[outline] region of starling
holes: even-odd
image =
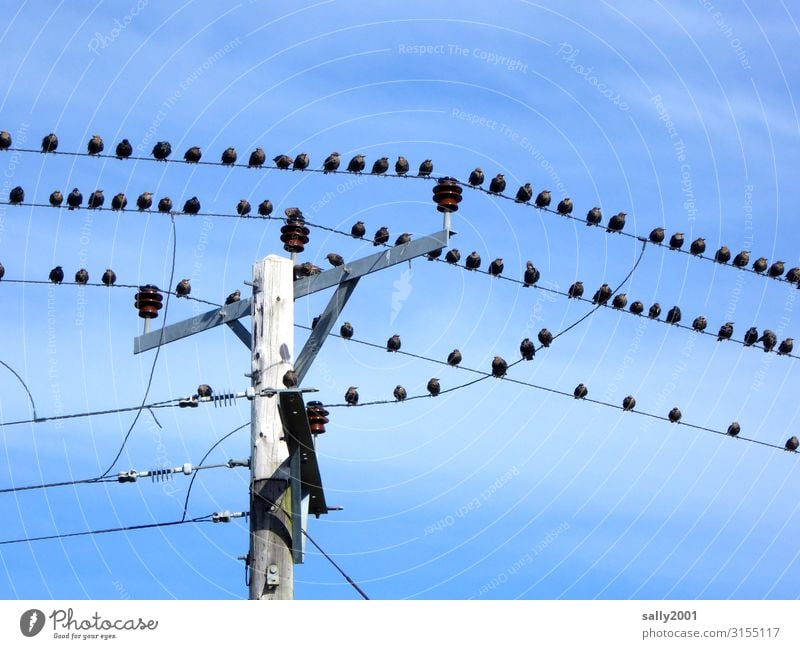
[[[669,324],[677,324],[680,322],[682,314],[680,309],[678,306],[674,306],[668,310],[666,318],[666,322]]]
[[[499,276],[502,272],[504,268],[503,258],[497,258],[489,264],[488,270],[489,274],[495,276]]]
[[[600,225],[602,221],[602,215],[601,211],[599,207],[594,207],[587,212],[586,219],[587,226],[590,225]]]
[[[700,255],[704,253],[706,249],[705,239],[701,237],[692,242],[690,245],[690,253],[694,255]]]
[[[310,262],[305,262],[296,266],[295,267],[295,279],[299,279],[301,277],[309,277],[317,275],[321,273],[322,269],[316,266]]]
[[[258,207],[258,214],[263,217],[267,217],[271,214],[273,210],[273,206],[271,202],[267,199],[266,199],[260,203]]]
[[[355,238],[363,238],[366,232],[365,225],[363,221],[359,221],[351,227],[351,235]]]
[[[383,226],[377,230],[374,236],[373,241],[374,246],[382,245],[387,243],[389,239],[389,231],[387,227]]]
[[[792,353],[793,347],[793,338],[785,338],[780,344],[778,351],[778,355],[787,355]]]
[[[701,315],[697,317],[693,320],[692,326],[693,330],[700,332],[704,331],[707,326],[707,321],[705,317]]]
[[[25,197],[24,189],[20,186],[16,186],[10,191],[9,196],[9,202],[12,204],[19,204],[23,202]]]
[[[523,282],[524,287],[529,287],[537,283],[540,278],[540,272],[535,267],[531,261],[526,261],[526,269],[524,273]]]
[[[353,326],[349,322],[345,322],[340,328],[340,335],[343,339],[348,340],[352,338],[354,331]]]
[[[585,399],[588,394],[588,388],[581,382],[575,389],[573,394],[575,399]]]
[[[489,190],[492,193],[498,194],[504,191],[506,186],[506,182],[504,178],[504,174],[499,173],[491,180]]]
[[[56,151],[58,144],[58,138],[54,133],[50,133],[42,139],[41,147],[43,153],[47,153]]]
[[[185,202],[183,209],[184,213],[193,215],[199,213],[201,208],[201,204],[195,195],[193,197]]]
[[[358,405],[359,395],[356,387],[349,387],[344,396],[345,400],[348,405]]]
[[[232,147],[227,147],[223,152],[221,156],[221,161],[223,165],[234,165],[236,162],[238,156],[236,150]]]
[[[91,209],[98,209],[102,207],[104,203],[104,196],[102,190],[95,190],[89,197],[87,201],[87,206]]]
[[[117,193],[112,199],[111,205],[112,209],[117,211],[126,209],[127,203],[127,199],[124,193]]]
[[[139,211],[144,211],[149,209],[152,205],[152,194],[149,192],[142,192],[137,199],[137,207]]]
[[[632,303],[629,308],[630,312],[636,315],[641,315],[644,310],[644,306],[642,302],[637,300]]]
[[[426,257],[429,261],[433,261],[441,257],[442,251],[443,253],[443,248],[440,248],[433,251],[426,253]]]
[[[393,391],[393,395],[397,401],[404,401],[407,397],[407,392],[405,388],[401,385],[397,385]]]
[[[193,146],[187,150],[184,155],[184,160],[188,163],[197,163],[201,161],[202,155],[201,148],[197,146]]]
[[[507,372],[508,366],[507,362],[503,358],[499,356],[495,356],[492,362],[492,375],[497,378],[500,378],[505,376]]]
[[[730,436],[735,437],[740,433],[741,429],[740,424],[734,420],[729,426],[726,433]]]
[[[363,154],[358,154],[352,158],[348,164],[347,171],[355,173],[360,173],[364,171],[365,165],[365,159]]]
[[[717,340],[719,341],[724,340],[730,340],[733,334],[733,322],[728,322],[720,327]]]
[[[187,297],[191,292],[191,288],[189,279],[183,279],[177,284],[176,288],[175,293],[177,297]]]
[[[676,406],[669,411],[668,416],[669,420],[673,423],[677,423],[680,421],[682,414],[680,410]]]
[[[465,263],[466,269],[471,270],[477,270],[480,266],[481,262],[481,258],[479,254],[474,250],[466,259]]]
[[[233,292],[229,294],[225,301],[225,305],[235,304],[233,303],[240,301],[241,297],[241,293],[238,289]]]
[[[532,187],[530,183],[526,183],[526,184],[520,187],[517,192],[515,198],[516,202],[525,203],[529,202],[532,197]]]
[[[152,154],[156,160],[165,160],[171,153],[171,146],[169,142],[165,141],[159,141],[153,146]]]
[[[762,342],[764,351],[768,352],[772,351],[777,344],[777,337],[775,333],[769,329],[765,329],[760,337],[757,342]]]
[[[619,294],[615,295],[612,302],[612,306],[617,309],[624,309],[627,304],[627,296],[624,292]]]
[[[554,337],[550,331],[546,328],[544,328],[539,331],[537,338],[544,348],[548,348],[552,342]]]
[[[12,143],[12,138],[9,132],[4,130],[0,132],[0,150],[6,150],[11,147]]]
[[[377,175],[384,174],[388,171],[389,167],[389,161],[387,157],[381,157],[375,161],[372,167],[371,173]]]
[[[298,383],[298,378],[294,370],[291,369],[286,371],[282,378],[283,385],[287,388],[293,388],[297,387]]]
[[[793,436],[787,440],[785,444],[785,449],[788,451],[796,451],[800,445],[800,441],[797,436]]]
[[[411,237],[409,233],[403,233],[397,238],[395,242],[395,246],[403,245],[408,243],[411,241]]]
[[[166,213],[172,212],[173,204],[171,198],[167,197],[164,197],[159,200],[157,207],[159,212]]]
[[[473,187],[477,187],[483,184],[485,178],[483,172],[481,168],[475,168],[469,175],[468,183]]]
[[[395,334],[388,339],[386,347],[387,352],[396,352],[400,350],[401,346],[401,341],[399,335]]]
[[[624,411],[630,411],[634,409],[636,404],[636,399],[631,395],[627,395],[623,400],[622,405]]]
[[[447,363],[451,366],[456,367],[461,363],[462,359],[462,354],[458,349],[454,349],[447,357]]]
[[[64,278],[64,274],[63,270],[61,266],[56,266],[50,271],[49,275],[49,279],[52,283],[56,284],[60,284]]]
[[[457,264],[460,260],[461,256],[459,250],[455,248],[448,250],[445,256],[446,261],[451,264]]]
[[[765,257],[759,257],[752,265],[753,270],[757,273],[762,273],[766,271],[768,263]]]
[[[76,283],[83,285],[87,284],[89,280],[89,275],[87,269],[82,268],[76,272],[74,278]]]
[[[665,230],[661,227],[657,227],[650,232],[649,238],[650,242],[654,243],[659,244],[663,243],[665,236]]]
[[[573,201],[568,197],[566,197],[560,201],[557,206],[557,210],[558,214],[563,215],[568,215],[572,213],[573,207]]]
[[[797,284],[800,280],[800,268],[794,267],[788,270],[785,275],[785,278],[788,282]]]
[[[319,323],[321,316],[317,315],[319,316],[315,316],[312,320],[311,327],[312,331],[314,330]]]
[[[72,210],[80,206],[82,202],[83,198],[82,193],[77,189],[79,188],[75,188],[67,195],[67,199],[68,209]]]
[[[419,169],[418,175],[421,177],[429,177],[433,172],[433,164],[430,159],[426,159],[420,164]]]
[[[209,385],[205,384],[200,384],[197,389],[197,394],[196,392],[197,397],[204,398],[210,398],[213,394],[213,390]]]
[[[535,347],[533,343],[530,339],[526,337],[522,341],[519,348],[522,359],[526,361],[530,361],[534,359],[535,353]]]
[[[124,139],[116,145],[116,157],[119,159],[125,159],[131,156],[133,152],[133,147],[127,139]]]
[[[621,232],[625,225],[625,221],[626,213],[620,212],[610,218],[606,231],[609,232]]]
[[[539,208],[547,208],[551,203],[551,192],[548,190],[542,190],[537,196],[535,202],[535,206]]]
[[[680,249],[684,242],[684,234],[679,232],[672,235],[669,242],[669,247],[672,249]]]
[[[249,159],[248,163],[248,167],[256,167],[260,168],[266,160],[266,156],[264,151],[259,146],[251,153]]]
[[[728,247],[723,245],[719,248],[715,254],[715,261],[722,264],[726,264],[730,261],[731,257],[730,251]]]
[[[431,396],[435,397],[439,395],[441,391],[441,387],[438,378],[431,378],[427,384],[427,389]]]
[[[337,152],[333,152],[323,161],[323,172],[326,174],[332,172],[337,171],[340,165],[340,154]]]
[[[344,265],[344,260],[342,256],[336,253],[332,252],[326,255],[326,258],[332,266],[336,267]]]
[[[1,280],[5,273],[5,269],[2,263],[0,263],[0,278]]]
[[[113,270],[109,268],[103,274],[101,280],[103,284],[110,287],[114,285],[117,279],[117,277]]]
[[[307,153],[301,153],[296,156],[293,162],[292,170],[304,170],[308,168],[310,162],[309,157]]]
[[[759,336],[758,331],[756,327],[750,327],[744,335],[743,341],[745,346],[751,346],[758,342]]]
[[[275,165],[278,169],[287,170],[293,165],[293,159],[289,156],[285,154],[281,154],[272,159]],[[250,161],[253,162],[253,158],[260,150],[262,155],[257,157],[256,162],[259,157],[263,158],[261,163],[262,165],[265,158],[262,149],[257,149],[251,156]],[[248,166],[262,166],[259,164],[251,164]]]
[[[611,297],[612,291],[608,284],[603,284],[595,293],[592,300],[592,304],[605,304]]]
[[[733,262],[733,265],[737,267],[742,268],[746,267],[749,263],[750,255],[748,251],[744,250],[735,255]]]
[[[87,150],[90,155],[97,155],[101,153],[104,149],[104,144],[102,138],[98,135],[93,135],[91,139],[88,142],[87,146]]]
[[[236,207],[237,214],[244,216],[248,215],[251,211],[251,204],[245,199],[241,199],[238,203]]]
[[[410,166],[408,160],[402,156],[398,156],[397,160],[395,164],[395,173],[398,175],[405,176],[409,172]]]
[[[49,199],[50,204],[54,207],[57,207],[61,205],[63,201],[63,195],[59,190],[55,190],[50,194]]]
[[[657,319],[661,313],[661,309],[660,305],[656,301],[650,308],[648,314],[651,319]]]
[[[782,276],[784,272],[785,268],[785,262],[781,261],[776,261],[769,267],[768,272],[768,276],[774,278],[778,278]]]
[[[568,298],[582,298],[584,291],[584,284],[580,281],[576,281],[569,287],[568,292]]]

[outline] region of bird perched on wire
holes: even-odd
[[[745,346],[751,346],[758,342],[759,337],[759,333],[756,327],[750,327],[745,333],[743,338],[743,342]]]
[[[631,395],[627,395],[623,400],[622,405],[624,411],[630,411],[634,409],[636,404],[636,399]]]
[[[490,182],[489,191],[492,193],[499,194],[504,191],[506,186],[506,182],[504,178],[504,174],[498,173]]]
[[[154,146],[152,150],[152,154],[156,160],[165,160],[170,155],[172,150],[169,142],[165,141],[158,141]]]
[[[270,200],[266,199],[259,204],[258,209],[258,215],[264,217],[268,217],[272,213],[273,209],[273,205]]]
[[[473,251],[465,260],[465,265],[466,269],[471,270],[475,270],[479,269],[481,262],[481,258],[477,251]]]
[[[348,340],[352,338],[354,333],[353,326],[348,322],[344,322],[340,328],[340,335],[343,339]]]
[[[730,340],[733,334],[733,322],[728,322],[720,327],[717,340],[719,341],[724,340]]]
[[[785,262],[781,261],[775,261],[769,268],[767,272],[768,276],[773,278],[777,278],[783,275],[785,267]]]
[[[213,391],[211,387],[207,384],[200,384],[197,389],[196,396],[199,398],[209,398],[213,395]]]
[[[499,356],[495,356],[492,362],[492,375],[497,378],[502,378],[507,374],[508,364],[503,358]]]
[[[705,239],[701,237],[693,241],[690,245],[690,253],[694,255],[700,255],[704,253],[706,249]]]
[[[107,286],[113,286],[118,278],[111,268],[106,269],[101,278],[102,283]]]
[[[124,210],[126,207],[128,202],[126,197],[124,193],[117,193],[112,199],[111,204],[111,208],[117,211]]]
[[[397,159],[395,163],[395,172],[397,175],[404,176],[409,172],[410,166],[408,161],[405,157],[401,155]]]
[[[344,397],[345,401],[348,405],[357,405],[359,400],[359,395],[357,391],[357,387],[352,386],[347,389]]]
[[[682,316],[680,308],[676,305],[669,309],[666,318],[666,322],[670,324],[678,324],[680,321]]]
[[[170,197],[162,197],[157,204],[157,208],[159,212],[163,213],[167,213],[171,212],[173,207],[173,203]]]
[[[726,433],[730,436],[735,437],[741,432],[741,427],[738,422],[734,421],[729,426]]]
[[[426,159],[420,164],[418,174],[421,177],[429,177],[433,172],[433,164],[430,159]]]
[[[337,171],[339,167],[341,162],[340,155],[338,152],[333,152],[323,161],[323,171],[325,174]]]
[[[407,392],[405,388],[401,385],[397,385],[393,391],[393,395],[396,401],[404,401],[407,397]]]
[[[456,367],[461,363],[462,359],[462,354],[458,349],[454,349],[447,357],[447,363],[451,366]]]
[[[381,226],[376,232],[373,239],[373,245],[378,246],[384,244],[388,242],[390,236],[388,228],[385,226]]]
[[[289,169],[293,163],[293,159],[289,156],[285,154],[280,154],[273,158],[273,162],[278,169],[285,170]],[[259,165],[249,165],[252,166],[261,166]],[[252,161],[252,155],[251,158]]]
[[[537,337],[539,341],[543,347],[548,348],[552,342],[554,338],[551,332],[546,328],[542,328],[538,334]]]
[[[541,190],[537,195],[535,202],[535,207],[543,209],[549,207],[552,199],[550,190]]]
[[[55,266],[50,272],[48,277],[51,282],[55,284],[59,284],[63,282],[64,274],[63,270],[61,266]]]
[[[540,272],[535,267],[530,260],[526,262],[526,270],[524,271],[523,282],[523,287],[529,287],[535,284],[539,281],[540,277]]]
[[[535,347],[533,343],[530,339],[526,337],[522,341],[519,348],[522,359],[526,361],[530,361],[534,359],[535,353]]]
[[[683,233],[677,232],[672,235],[669,242],[669,247],[672,249],[680,249],[684,242],[684,237]]]
[[[583,383],[579,383],[574,390],[574,399],[585,399],[588,394],[588,389]]]
[[[309,157],[307,153],[301,153],[296,156],[293,162],[292,170],[303,170],[307,169],[310,163]]]
[[[619,294],[615,295],[612,302],[612,306],[617,309],[624,309],[627,304],[627,296],[624,292]]]
[[[564,197],[558,204],[556,209],[559,215],[568,215],[572,213],[573,209],[573,203],[570,197]]]
[[[337,267],[344,265],[344,260],[342,256],[336,253],[332,252],[326,255],[326,258],[332,266]]]
[[[99,135],[93,135],[90,139],[87,144],[87,151],[89,155],[97,155],[101,153],[104,149],[104,143],[102,139]]]
[[[225,301],[225,305],[230,305],[241,300],[241,293],[238,289],[228,295]]]
[[[221,163],[224,165],[233,165],[236,163],[238,156],[236,150],[232,147],[227,147],[221,155]]]
[[[296,372],[292,369],[286,371],[282,378],[283,385],[287,388],[293,388],[297,387],[298,383],[298,378]]]
[[[500,276],[504,268],[503,258],[497,258],[491,262],[488,268],[488,273],[494,276]]]
[[[750,257],[749,251],[743,250],[735,256],[733,261],[733,265],[737,267],[742,268],[746,267],[749,263]]]
[[[792,353],[793,347],[793,338],[785,338],[780,344],[778,351],[778,355],[787,355]]]
[[[656,302],[650,308],[648,314],[651,319],[657,319],[661,313],[661,309],[660,304]]]
[[[800,441],[797,436],[793,436],[787,440],[785,444],[785,449],[792,452],[797,451],[800,445]]]
[[[98,209],[102,207],[104,203],[104,195],[102,190],[95,190],[89,197],[87,201],[87,206],[91,209]]]
[[[258,147],[250,154],[248,162],[248,167],[255,167],[257,168],[262,167],[266,160],[266,155],[262,148]]]
[[[187,297],[191,292],[191,287],[189,279],[183,279],[177,284],[175,293],[177,297]]]
[[[1,280],[5,273],[5,269],[2,263],[0,263],[0,278]]]
[[[137,199],[137,207],[139,211],[144,211],[149,209],[152,205],[152,193],[148,192],[142,192]]]
[[[459,250],[455,248],[449,250],[445,255],[445,259],[448,263],[453,264],[457,264],[460,260],[461,256]]]
[[[386,347],[387,352],[395,352],[399,351],[401,347],[401,343],[400,336],[396,334],[388,339]]]
[[[12,204],[19,204],[23,202],[25,197],[24,189],[20,186],[17,186],[10,190],[9,197],[9,202]]]
[[[382,157],[374,161],[370,174],[379,175],[385,174],[389,168],[389,162],[388,157]]]
[[[584,286],[582,281],[576,281],[569,287],[568,292],[568,298],[581,298],[584,293]]]
[[[772,331],[768,329],[764,329],[763,333],[757,342],[761,342],[763,346],[764,352],[771,352],[777,344],[777,338],[776,334]]]
[[[11,135],[8,131],[2,130],[0,133],[0,150],[6,150],[11,147],[12,143],[12,139]]]
[[[596,226],[601,224],[602,220],[602,213],[600,207],[594,207],[588,211],[586,217],[586,222],[587,226],[594,225]]]
[[[237,215],[244,216],[248,215],[251,211],[251,204],[245,199],[241,199],[238,203],[236,207]]]
[[[705,330],[707,326],[707,321],[705,317],[701,315],[697,317],[693,320],[692,326],[693,330],[701,332]]]
[[[792,267],[786,272],[785,277],[786,280],[791,283],[796,284],[800,281],[800,268],[796,267]]]
[[[728,247],[723,245],[719,248],[715,254],[715,260],[717,263],[726,264],[730,261],[731,257],[731,253]]]
[[[41,148],[43,153],[47,153],[56,151],[58,144],[58,138],[54,133],[50,133],[42,139]]]
[[[620,232],[624,229],[626,213],[620,211],[619,213],[611,217],[608,223],[606,231],[609,232]]]
[[[194,196],[186,201],[183,209],[184,213],[194,215],[200,212],[201,206],[200,202],[196,196]]]
[[[521,203],[526,203],[530,201],[532,197],[533,193],[532,187],[530,183],[526,183],[519,188],[516,194],[515,201]]]
[[[395,242],[395,246],[398,246],[406,244],[410,242],[411,241],[411,237],[409,233],[405,232],[406,233],[403,233],[397,238]]]
[[[365,165],[365,158],[363,154],[358,154],[352,158],[348,164],[347,170],[348,172],[359,173],[363,172]]]
[[[476,168],[470,173],[469,177],[468,182],[471,186],[476,187],[482,185],[485,179],[484,173],[481,168]]]
[[[440,381],[436,378],[431,378],[428,382],[426,387],[430,395],[434,397],[438,396],[441,391]]]
[[[362,238],[366,235],[366,230],[365,225],[363,221],[358,221],[351,227],[351,236],[355,238]]]
[[[754,261],[752,265],[752,269],[757,273],[762,273],[766,271],[768,263],[765,257],[761,257]]]
[[[115,152],[117,159],[125,159],[131,156],[133,152],[133,148],[131,144],[128,139],[122,139],[116,146]]]
[[[649,237],[650,242],[657,244],[663,243],[665,236],[665,230],[661,227],[657,227],[650,232]]]
[[[668,416],[669,420],[673,423],[678,423],[682,416],[681,411],[676,407],[674,407],[669,411]]]
[[[55,190],[50,194],[49,198],[49,202],[53,207],[57,207],[61,205],[63,201],[63,196],[60,190]]]
[[[629,308],[630,312],[636,315],[641,315],[644,310],[644,306],[642,302],[637,300],[632,303]]]
[[[603,284],[595,293],[591,302],[596,305],[599,304],[604,304],[611,298],[612,294],[612,290],[608,284]]]
[[[442,253],[444,249],[440,248],[433,251],[426,253],[426,257],[429,261],[433,261],[441,257]]]
[[[74,280],[77,284],[84,285],[88,283],[89,279],[89,274],[87,270],[81,267],[75,274]]]
[[[200,147],[196,146],[192,146],[185,152],[184,156],[184,160],[188,163],[199,163],[202,157],[202,153]]]
[[[74,188],[67,196],[67,201],[68,209],[73,210],[81,205],[83,198],[82,194],[78,188]]]

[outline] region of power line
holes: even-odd
[[[0,422],[0,427],[31,423],[42,423],[50,421],[62,420],[128,412],[144,408],[148,410],[158,408],[179,407],[181,399],[171,399],[164,401],[156,402],[148,404],[136,406],[131,406],[119,408],[78,413],[73,413],[65,415],[58,415],[46,417],[36,417],[31,419],[8,421],[10,422]]]
[[[23,387],[28,396],[31,404],[33,416],[35,420],[37,418],[36,411],[35,403],[32,395],[26,383],[18,373],[9,365],[0,359],[0,363],[13,374],[18,380]]]

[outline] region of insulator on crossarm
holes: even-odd
[[[325,425],[330,422],[328,418],[329,412],[323,406],[322,402],[318,401],[310,401],[307,405],[307,414],[309,421],[311,432],[314,434],[321,434],[326,432]]]
[[[287,213],[286,225],[281,227],[281,235],[280,239],[284,244],[284,250],[291,253],[298,253],[303,252],[305,246],[309,241],[309,236],[310,230],[305,226],[305,222],[302,214],[298,208],[290,208]]]
[[[138,310],[139,316],[144,319],[151,319],[157,317],[159,311],[162,307],[163,296],[158,288],[153,285],[139,286],[139,291],[135,296],[134,306]]]
[[[458,204],[462,199],[462,188],[454,178],[450,177],[441,177],[433,188],[433,199],[437,206],[437,210],[441,212],[456,212],[458,209]]]

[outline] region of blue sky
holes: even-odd
[[[82,151],[92,134],[102,134],[108,150],[124,136],[146,156],[157,139],[171,141],[174,159],[195,144],[213,161],[230,145],[243,157],[258,145],[272,156],[308,152],[315,168],[330,154],[407,157],[413,168],[430,157],[437,173],[465,179],[474,167],[505,175],[510,193],[525,182],[573,199],[578,217],[594,206],[628,215],[625,231],[645,235],[655,226],[706,239],[710,253],[723,244],[796,266],[799,230],[792,216],[798,202],[797,11],[783,3],[755,7],[744,3],[577,2],[437,3],[410,1],[390,6],[333,1],[310,3],[169,4],[140,1],[78,7],[62,2],[48,15],[30,1],[7,8],[2,41],[7,79],[0,97],[0,127],[31,149],[53,130],[63,151]],[[310,523],[310,533],[373,598],[797,598],[800,569],[797,456],[494,379],[433,399],[355,409],[335,408],[318,448],[328,501],[346,508]],[[689,423],[721,430],[738,419],[746,436],[780,445],[797,432],[796,361],[602,309],[509,376],[569,392],[582,381],[594,398],[615,403],[634,393],[639,409],[663,415],[677,405]],[[169,195],[177,205],[196,194],[207,212],[233,212],[239,199],[301,207],[311,221],[347,231],[356,220],[419,236],[440,229],[428,182],[2,153],[3,192],[22,184],[29,199],[44,203],[52,190],[114,193]],[[131,354],[142,323],[132,307],[134,290],[3,283],[3,356],[28,383],[41,416],[136,405],[142,398],[154,356]],[[240,557],[247,549],[245,521],[6,546],[0,549],[0,598],[244,598],[247,594]],[[380,344],[398,332],[407,351],[443,360],[457,346],[469,367],[488,370],[494,354],[516,361],[519,341],[545,327],[558,333],[587,312],[586,304],[419,259],[362,280],[345,312],[359,338]],[[44,279],[56,263],[69,275],[86,265],[94,281],[110,265],[124,284],[168,284],[172,248],[170,219],[154,215],[0,206],[0,257],[8,279]],[[632,269],[641,248],[635,241],[473,191],[465,191],[452,246],[505,260],[505,275],[520,277],[528,258],[542,271],[542,285],[563,291],[578,278],[591,293],[604,281],[616,286]],[[795,287],[649,246],[624,290],[631,300],[680,306],[686,322],[703,313],[713,331],[729,319],[740,337],[749,326],[774,329],[781,339],[797,331]],[[180,476],[166,485],[89,485],[0,496],[2,540],[180,518],[188,481]],[[134,415],[124,414],[0,429],[0,487],[94,476],[108,465]],[[193,295],[214,301],[245,285],[255,259],[280,251],[278,223],[178,217],[176,279],[190,277]],[[461,371],[331,338],[306,379],[325,403],[340,403],[347,386],[359,385],[362,400],[387,399],[398,382],[417,395],[434,375],[449,389],[472,378]],[[249,419],[249,403],[227,409],[158,410],[160,428],[144,413],[118,465],[119,470],[196,462],[218,438]],[[150,394],[152,402],[188,395],[203,381],[219,392],[245,389],[250,353],[230,332],[217,329],[162,348]],[[219,469],[197,476],[189,515],[247,508],[247,472]],[[297,598],[358,597],[325,560],[312,552],[296,572]],[[314,228],[303,258],[322,265],[330,250],[352,259],[373,252],[371,246]],[[29,403],[13,375],[0,371],[0,420],[29,417]],[[329,298],[322,293],[296,302],[296,323],[307,326]],[[223,443],[210,462],[247,456],[246,429]],[[196,303],[172,299],[166,319],[171,323],[204,310]],[[296,351],[307,334],[296,330]]]

